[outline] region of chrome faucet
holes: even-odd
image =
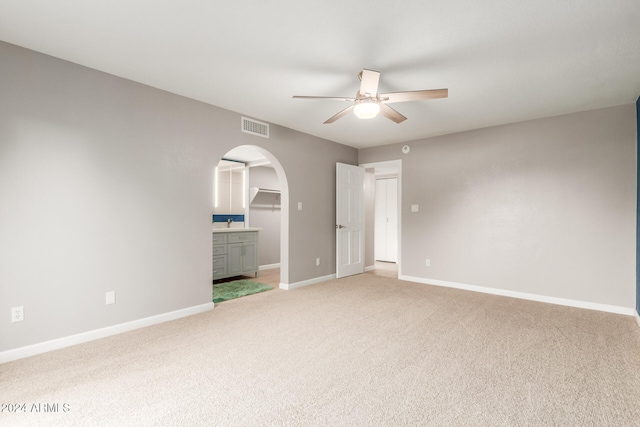
[[[233,221],[233,219],[232,218],[228,218],[227,221],[227,228],[230,228],[231,224]]]

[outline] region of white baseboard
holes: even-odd
[[[274,263],[276,264],[271,264],[259,266],[259,270],[265,270],[269,269],[280,268],[280,263]]]
[[[479,286],[446,281],[401,275],[398,279],[414,282],[438,286],[467,290],[477,292],[497,295],[553,304],[593,310],[633,316],[636,311],[632,308],[623,307],[563,298],[552,297],[541,295]]]
[[[366,272],[375,270],[375,265],[371,265],[373,266],[368,266],[364,268],[365,273]]]
[[[315,284],[326,281],[335,279],[337,275],[333,274],[331,275],[324,276],[290,284],[286,284],[282,283],[279,285],[279,289],[290,290],[297,288]]]
[[[119,324],[91,331],[81,333],[44,342],[4,351],[0,352],[0,364],[43,353],[110,336],[153,325],[204,312],[214,308],[214,302],[204,304],[149,317]]]
[[[640,316],[638,312],[639,311],[635,311],[634,315],[636,322],[640,328]]]

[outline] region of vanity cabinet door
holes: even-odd
[[[237,275],[241,275],[244,271],[243,266],[244,263],[243,258],[243,243],[230,243],[228,246],[228,274],[231,276]]]
[[[254,272],[258,270],[257,247],[256,242],[246,243],[243,245],[244,249],[243,264],[243,272]]]
[[[248,242],[244,243],[230,243],[228,246],[228,267],[229,265],[228,273],[231,275],[242,275],[243,273],[254,272],[258,271],[257,258],[257,247],[255,242]]]

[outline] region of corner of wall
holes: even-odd
[[[638,170],[640,163],[640,95],[636,102],[636,134],[637,140],[636,151],[637,159],[636,164],[637,186],[636,190],[637,194],[636,229],[636,314],[640,313],[640,230],[640,174]],[[636,317],[637,321],[638,317]]]

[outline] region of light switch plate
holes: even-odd
[[[302,210],[302,202],[298,202],[298,210]]]
[[[418,212],[419,210],[419,205],[415,204],[416,205],[411,205],[411,212]]]

